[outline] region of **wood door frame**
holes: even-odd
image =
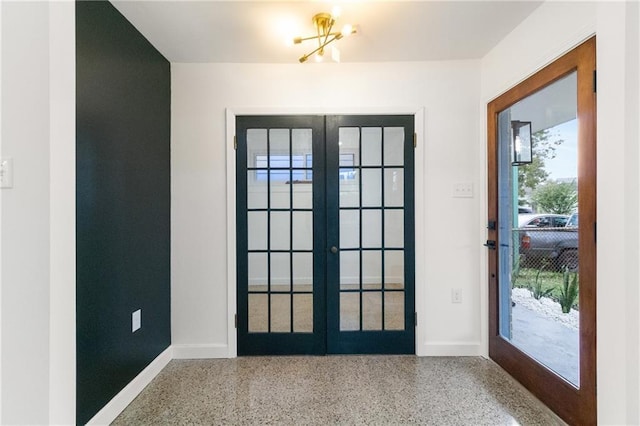
[[[414,122],[417,146],[415,150],[415,234],[416,238],[415,249],[416,259],[425,259],[425,223],[417,218],[424,218],[425,206],[424,196],[426,112],[423,106],[402,106],[400,107],[372,107],[350,108],[341,107],[297,108],[282,107],[276,108],[229,107],[225,109],[226,199],[226,238],[227,244],[226,257],[227,321],[226,325],[227,339],[226,344],[214,344],[193,346],[185,345],[179,349],[184,357],[199,358],[237,358],[237,335],[235,325],[237,298],[236,285],[237,281],[236,270],[237,263],[236,250],[236,161],[234,145],[234,139],[236,132],[236,115],[310,115],[314,114],[331,115],[414,115]],[[415,309],[418,315],[415,338],[417,356],[427,356],[429,349],[426,344],[424,314],[426,308],[424,279],[425,271],[424,262],[415,261]]]
[[[596,234],[596,104],[595,81],[596,59],[596,39],[594,36],[489,103],[487,107],[488,217],[489,221],[498,221],[498,114],[521,100],[573,72],[577,71],[578,133],[579,148],[578,177],[580,224],[579,232],[580,290],[579,296],[580,314],[580,388],[576,388],[545,367],[533,360],[500,336],[498,319],[499,311],[498,255],[497,250],[488,250],[489,314],[489,356],[568,423],[573,424],[596,424]],[[495,241],[499,248],[498,229],[488,229],[488,239]],[[593,141],[587,147],[583,141]]]

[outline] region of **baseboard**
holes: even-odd
[[[229,358],[229,347],[225,344],[175,344],[172,346],[173,350],[173,359],[194,359],[217,358]]]
[[[172,359],[172,347],[170,346],[153,360],[153,361],[110,401],[86,424],[90,425],[109,425],[140,393],[160,372]]]
[[[422,350],[417,352],[421,356],[483,356],[482,346],[480,342],[428,342],[423,345]]]

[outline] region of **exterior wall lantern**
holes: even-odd
[[[512,121],[511,124],[512,128],[513,148],[512,165],[532,164],[532,139],[531,122],[517,121]]]

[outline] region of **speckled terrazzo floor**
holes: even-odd
[[[473,357],[356,356],[309,357],[244,357],[235,359],[173,360],[115,421],[113,425],[150,425],[169,424],[192,425],[334,425],[389,425],[394,424],[463,425],[556,425],[563,424],[501,369],[489,360]]]

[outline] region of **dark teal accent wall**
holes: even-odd
[[[107,1],[83,1],[76,3],[76,123],[77,278],[77,423],[84,424],[91,418],[170,344],[170,63]],[[142,329],[131,332],[131,314],[142,308]]]

